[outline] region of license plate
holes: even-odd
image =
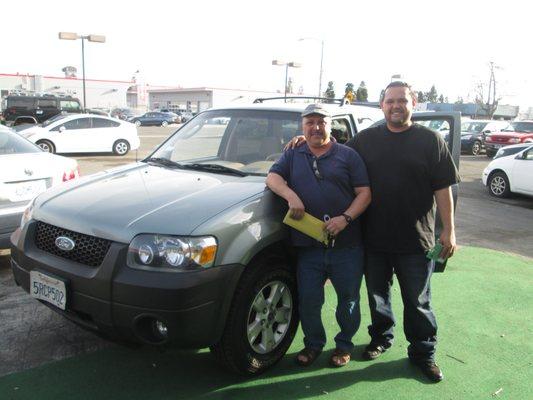
[[[66,308],[67,296],[65,282],[40,272],[36,271],[30,271],[30,293],[32,297],[48,302],[63,310]]]
[[[40,180],[28,181],[16,183],[9,184],[10,192],[9,199],[13,202],[30,200],[47,189],[46,184],[46,180],[42,179]]]

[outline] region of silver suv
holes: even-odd
[[[215,356],[230,369],[245,374],[258,374],[281,359],[292,342],[298,323],[294,256],[287,241],[287,230],[281,222],[287,205],[265,187],[264,181],[269,168],[279,157],[285,144],[301,131],[301,113],[307,104],[267,104],[206,110],[185,124],[143,161],[83,178],[67,188],[53,189],[37,197],[25,212],[20,228],[12,236],[12,269],[16,282],[33,297],[83,327],[112,338],[155,345],[171,344],[182,347],[210,348]],[[328,104],[333,117],[334,134],[341,143],[381,117],[381,111],[369,107]],[[460,137],[458,116],[446,114],[452,125],[456,117],[456,137]]]

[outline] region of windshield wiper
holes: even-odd
[[[181,167],[189,169],[204,171],[216,173],[228,173],[244,177],[248,175],[248,174],[236,169],[217,164],[210,164],[194,163],[192,164],[182,164]]]
[[[142,161],[147,162],[168,167],[177,168],[183,168],[185,167],[181,164],[174,161],[172,161],[166,158],[156,157],[150,157]]]

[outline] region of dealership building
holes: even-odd
[[[133,80],[127,81],[92,79],[85,79],[86,107],[111,109],[118,107],[129,107],[141,112],[156,109],[183,110],[198,112],[213,107],[223,106],[237,102],[250,102],[259,97],[271,97],[280,96],[280,93],[263,91],[205,87],[189,88],[150,85]],[[63,69],[65,76],[47,76],[41,75],[0,73],[0,94],[2,98],[10,94],[37,94],[41,93],[73,96],[78,98],[83,105],[83,79],[77,77],[71,66]]]

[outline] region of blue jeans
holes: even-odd
[[[352,248],[329,249],[308,247],[298,248],[298,263],[297,276],[299,296],[299,310],[303,333],[305,347],[320,350],[324,347],[326,340],[326,335],[321,318],[321,310],[324,303],[324,285],[327,279],[330,279],[337,295],[336,319],[341,331],[335,337],[336,347],[349,352],[353,347],[352,339],[360,326],[360,287],[364,270],[364,255],[363,250],[360,246]]]
[[[371,252],[366,252],[365,279],[367,287],[372,324],[368,327],[372,344],[381,345],[387,348],[391,346],[393,341],[393,329],[395,325],[395,320],[391,306],[391,294],[390,289],[393,282],[393,272],[395,273],[400,287],[404,308],[404,333],[410,344],[408,348],[408,357],[416,361],[427,360],[433,360],[437,339],[437,323],[430,304],[431,298],[430,280],[434,267],[433,262],[427,259],[424,254],[395,254]]]

